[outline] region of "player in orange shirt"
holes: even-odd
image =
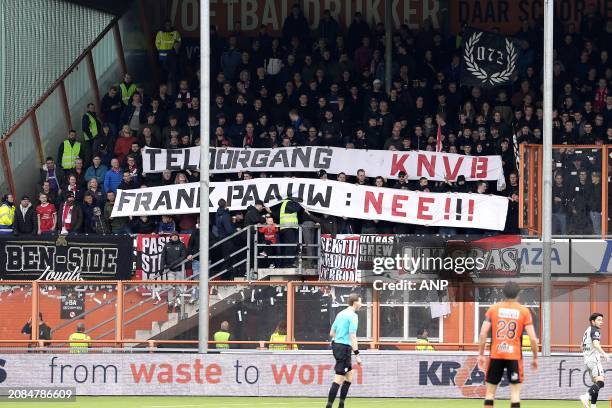
[[[510,385],[511,401],[511,408],[520,408],[520,387],[523,380],[522,339],[523,330],[526,330],[530,340],[533,353],[532,368],[537,371],[537,361],[538,345],[530,310],[517,301],[520,288],[516,282],[508,281],[503,288],[505,300],[494,305],[487,311],[485,320],[482,325],[479,340],[479,352],[478,363],[483,370],[486,365],[486,359],[484,353],[489,331],[493,328],[492,337],[490,359],[486,372],[486,380],[487,386],[484,407],[493,407],[497,387],[501,380],[506,368]]]

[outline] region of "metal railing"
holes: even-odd
[[[542,229],[542,146],[524,143],[519,146],[520,167],[519,172],[519,228],[524,229],[531,236],[540,236]],[[577,173],[577,169],[567,169],[561,165],[565,161],[569,166],[569,159],[577,155],[583,162],[582,164],[589,168],[600,173],[601,205],[601,232],[592,235],[578,234],[557,234],[553,231],[553,237],[566,237],[570,238],[580,236],[594,238],[605,238],[609,237],[608,193],[610,180],[607,167],[612,163],[611,153],[612,145],[553,145],[553,161],[556,165],[553,174],[557,169],[565,171],[570,170]],[[563,182],[567,184],[567,179]]]
[[[264,281],[242,282],[215,281],[210,284],[212,305],[223,301],[222,307],[212,314],[210,321],[219,323],[235,311],[223,308],[225,304],[238,310],[250,307],[249,318],[256,319],[252,321],[277,323],[286,319],[287,329],[286,344],[325,346],[333,314],[330,308],[343,308],[341,298],[352,292],[362,293],[365,299],[364,308],[366,317],[359,340],[373,347],[412,349],[414,339],[403,339],[387,338],[383,331],[384,306],[395,305],[377,291],[372,291],[372,284],[349,282],[299,281]],[[128,334],[128,326],[142,319],[151,327],[147,316],[168,303],[162,302],[149,308],[149,304],[153,297],[148,293],[142,295],[150,299],[137,304],[144,309],[137,314],[128,315],[128,310],[134,310],[127,303],[139,298],[125,296],[133,290],[125,285],[150,289],[163,283],[171,290],[181,286],[195,287],[197,281],[101,281],[96,284],[116,286],[117,300],[106,312],[113,316],[105,322],[115,324],[115,329],[106,331],[91,341],[96,344],[135,344],[141,346],[145,344],[173,344],[196,345],[196,339],[174,340],[152,339],[156,343],[149,343],[149,339]],[[597,297],[603,293],[612,294],[612,278],[600,278],[590,282],[555,282],[553,286],[557,293],[567,293],[566,307],[557,310],[558,318],[553,321],[553,330],[548,335],[554,336],[553,347],[556,352],[577,352],[579,345],[566,343],[578,335],[578,317],[583,315],[576,303],[583,302],[590,312],[600,310],[602,301],[612,308],[609,298]],[[478,302],[476,298],[472,301],[458,301],[453,305],[451,314],[443,322],[455,328],[447,335],[445,331],[439,342],[431,341],[436,350],[449,350],[472,351],[477,343],[468,341],[472,336],[478,321],[478,310],[473,302]],[[31,306],[32,328],[38,324],[38,311],[47,312],[39,306],[46,286],[80,286],[84,282],[27,281],[3,281],[2,285],[16,287],[27,285],[32,287]],[[231,339],[239,341],[235,345],[253,345],[266,344],[272,329],[268,328],[255,328],[251,334]],[[38,339],[38,331],[33,331],[31,340],[3,337],[0,344],[35,344],[48,341]],[[458,283],[451,288],[455,296],[472,293],[473,285]],[[253,309],[263,298],[264,306],[271,297],[278,299],[276,308]],[[65,329],[61,339],[53,340],[50,344],[67,343],[68,334]],[[326,308],[326,318],[313,320],[308,316],[322,315],[321,308]],[[476,288],[495,287],[493,283],[476,284]],[[166,313],[156,313],[155,320],[164,321]],[[196,302],[190,310],[191,316],[197,314],[198,306]],[[252,293],[260,293],[265,296],[256,299],[251,299]],[[29,298],[29,291],[22,291],[24,300]],[[163,327],[158,334],[174,326]],[[94,319],[87,326],[100,323]],[[524,287],[538,287],[526,283]],[[46,300],[47,307],[54,307]],[[133,326],[129,330],[135,330],[140,328]],[[610,335],[612,331],[608,330],[604,335]],[[319,302],[327,297],[330,301]],[[114,338],[106,338],[114,333]]]
[[[307,225],[303,224],[296,228],[298,233],[297,242],[288,243],[278,242],[273,244],[262,241],[259,227],[264,227],[270,225],[257,225],[253,227],[255,229],[253,233],[255,242],[254,268],[257,272],[261,269],[274,269],[278,267],[295,268],[298,275],[303,275],[306,269],[313,269],[318,270],[320,259],[320,238],[321,230],[318,224]],[[295,249],[295,254],[289,254],[293,248]],[[262,260],[268,261],[266,265],[262,264]],[[305,232],[309,239],[305,239]],[[274,260],[279,261],[274,264]],[[279,225],[273,225],[279,227]]]
[[[167,346],[178,346],[171,351],[197,352],[198,340],[159,340],[155,339],[147,340],[132,339],[116,340],[97,340],[79,340],[79,343],[88,343],[90,352],[125,352],[144,351],[149,352],[162,351],[168,351]],[[250,352],[254,350],[280,352],[302,351],[300,347],[317,346],[321,351],[331,347],[330,342],[316,341],[268,341],[264,340],[246,341],[229,341],[208,341],[211,351],[222,352]],[[385,351],[399,351],[406,352],[417,351],[423,354],[423,350],[415,350],[420,346],[432,346],[436,352],[465,352],[469,353],[478,351],[478,343],[440,342],[430,342],[426,344],[413,342],[361,341],[357,341],[361,349],[379,350],[391,347],[395,349]],[[9,352],[32,352],[33,347],[42,352],[70,351],[69,340],[6,340],[0,339],[0,351]],[[570,354],[578,354],[582,352],[580,344],[552,344],[551,348],[557,353]],[[136,343],[146,345],[146,347],[132,348],[124,348],[123,345]],[[601,347],[608,352],[612,352],[612,344],[606,344]],[[271,345],[288,347],[285,349],[270,349]],[[524,349],[522,354],[531,354],[531,350]],[[227,348],[216,348],[217,345],[230,346]],[[256,346],[253,348],[238,348],[242,346]],[[490,349],[490,340],[486,345],[486,349]],[[537,347],[541,352],[541,343]],[[317,350],[309,349],[309,353]],[[99,347],[91,347],[96,344]]]

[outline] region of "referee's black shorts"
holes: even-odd
[[[338,375],[345,375],[352,370],[352,363],[351,359],[352,353],[352,347],[344,344],[333,342],[332,347],[333,354],[336,361],[335,368],[335,373]]]
[[[523,380],[523,360],[490,359],[486,374],[486,382],[497,386],[503,378],[504,370],[507,372],[508,380],[510,384],[520,384]]]

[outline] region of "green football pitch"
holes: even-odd
[[[233,398],[191,397],[77,397],[75,402],[32,402],[0,403],[0,406],[20,408],[32,407],[53,408],[57,407],[78,408],[190,408],[203,407],[207,408],[240,407],[256,408],[260,407],[315,408],[319,407],[324,408],[326,403],[325,399],[311,398],[249,398],[245,397]],[[482,407],[482,400],[449,400],[401,399],[381,399],[349,398],[346,402],[346,408],[369,408],[373,407],[396,408],[473,408]],[[581,406],[580,401],[525,401],[520,405],[524,408],[576,408]],[[501,400],[495,403],[496,408],[510,406],[510,402]],[[598,406],[607,408],[609,403],[605,401],[601,401]]]

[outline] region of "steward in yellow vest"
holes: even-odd
[[[531,341],[528,335],[527,334],[523,334],[521,339],[522,343],[522,351],[531,351]]]
[[[94,104],[91,103],[87,105],[87,112],[83,115],[82,120],[82,124],[83,136],[85,141],[92,141],[98,134],[101,128],[101,124],[96,115],[95,108]]]
[[[70,130],[68,137],[60,146],[58,153],[58,160],[61,166],[64,170],[71,169],[75,168],[75,162],[77,158],[83,158],[83,153],[81,147],[81,143],[76,140],[76,130]]]
[[[285,321],[281,321],[270,338],[270,342],[287,342],[287,329]],[[288,344],[269,344],[269,350],[288,350]],[[293,349],[297,350],[298,349],[297,345],[293,344]]]
[[[417,332],[417,337],[415,349],[417,351],[434,351],[434,349],[430,344],[428,337],[428,331],[425,329],[420,329],[418,333]]]
[[[166,20],[164,23],[164,28],[157,32],[155,42],[156,49],[157,49],[160,62],[162,62],[167,58],[169,54],[173,52],[175,42],[181,44],[181,37],[179,32],[173,28],[170,20]]]
[[[2,198],[2,202],[0,205],[0,233],[9,233],[13,232],[14,213],[15,213],[14,199],[12,194],[7,194]]]
[[[125,73],[123,82],[119,84],[120,97],[125,107],[129,104],[131,97],[135,94],[137,90],[137,86],[132,81],[132,76],[128,73]]]
[[[281,202],[279,217],[280,230],[289,228],[293,228],[297,229],[299,225],[298,216],[298,212],[293,209],[291,203],[295,205],[290,199],[286,199]]]
[[[231,335],[229,332],[229,323],[226,321],[222,321],[219,331],[215,332],[213,337],[215,342],[226,342],[230,340]],[[218,349],[229,349],[230,347],[228,343],[216,343],[215,346]]]
[[[85,327],[83,323],[77,324],[76,332],[71,334],[69,338],[70,353],[87,353],[90,345],[87,341],[92,339],[85,333]]]

